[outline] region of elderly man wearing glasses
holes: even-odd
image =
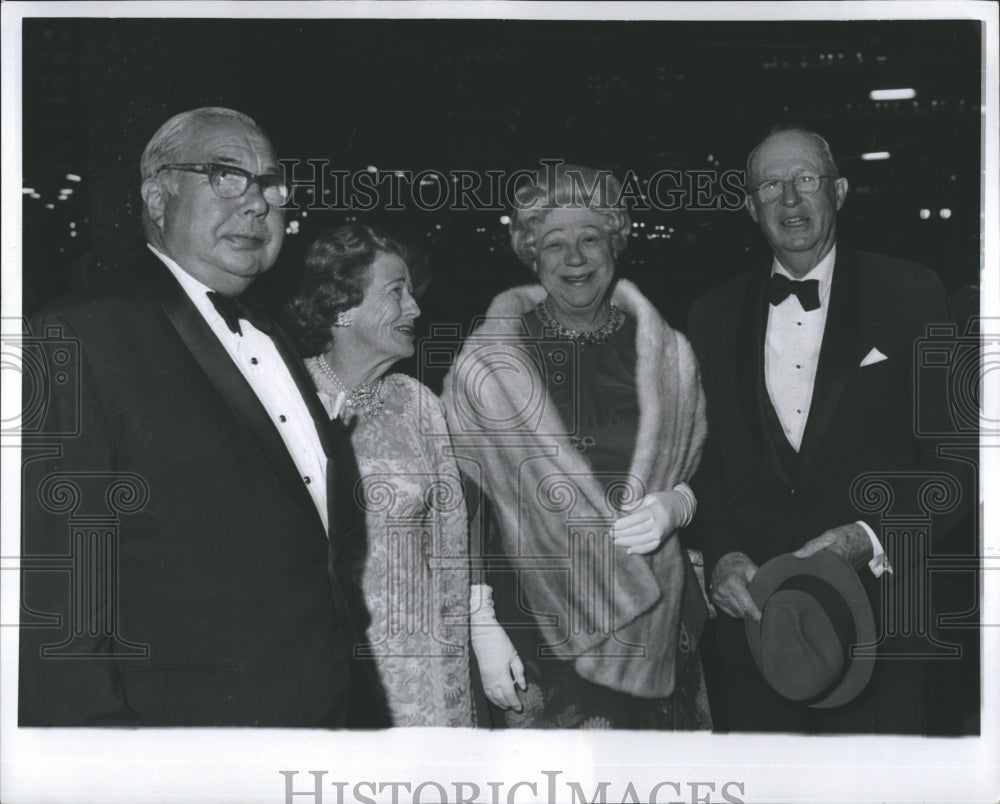
[[[751,153],[747,165],[747,209],[772,248],[772,260],[710,292],[692,308],[689,332],[699,361],[708,405],[709,434],[701,467],[691,482],[700,504],[694,527],[704,549],[712,599],[720,614],[717,639],[724,665],[729,729],[743,731],[919,733],[923,730],[921,656],[929,646],[894,620],[902,611],[881,605],[883,600],[914,600],[925,579],[914,566],[915,543],[888,557],[880,542],[880,515],[861,503],[855,481],[872,472],[884,477],[929,477],[949,472],[936,461],[934,445],[916,436],[911,414],[915,389],[913,349],[928,325],[949,321],[942,287],[935,273],[916,264],[852,249],[837,239],[837,215],[846,198],[849,183],[839,173],[827,142],[818,134],[795,127],[772,131]],[[752,580],[760,566],[783,553],[804,560],[823,550],[832,551],[855,570],[869,597],[881,643],[868,687],[848,701],[829,696],[843,673],[830,673],[829,686],[791,700],[768,685],[748,647],[748,631],[760,627],[763,604],[754,596]],[[812,645],[817,663],[832,645]],[[831,660],[848,669],[852,656]]]
[[[389,724],[383,696],[372,667],[354,661],[367,624],[358,581],[365,550],[362,518],[352,497],[358,471],[346,431],[326,415],[294,349],[280,328],[239,297],[274,264],[282,244],[287,190],[272,145],[252,119],[227,108],[203,108],[175,115],[149,141],[141,160],[143,223],[150,251],[113,284],[57,301],[32,320],[32,332],[78,344],[78,361],[68,366],[52,362],[47,377],[74,374],[79,384],[51,382],[44,431],[49,447],[41,460],[25,460],[23,559],[38,571],[24,573],[18,713],[20,726],[152,726],[373,727]]]

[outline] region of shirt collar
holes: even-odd
[[[772,264],[772,274],[781,274],[792,280],[805,279],[815,279],[819,281],[819,296],[821,304],[824,308],[829,295],[836,258],[836,244],[834,244],[829,253],[812,269],[803,277],[794,276],[774,257]]]
[[[158,257],[171,272],[180,284],[182,288],[208,322],[223,320],[207,295],[212,289],[205,285],[181,267],[178,263],[148,242],[147,246],[154,255]]]

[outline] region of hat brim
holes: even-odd
[[[873,645],[876,640],[874,616],[867,594],[856,572],[845,559],[829,550],[824,549],[809,557],[800,559],[789,553],[778,556],[764,564],[755,574],[749,585],[750,595],[761,611],[769,597],[790,578],[803,575],[819,578],[835,588],[849,608],[855,627],[857,645]],[[848,668],[837,686],[820,700],[807,704],[814,708],[830,708],[843,705],[857,697],[868,683],[874,668],[874,653],[870,652],[865,655],[850,657]],[[751,652],[759,669],[763,672],[761,641],[761,624],[747,616],[745,623],[747,637]]]

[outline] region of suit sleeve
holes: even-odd
[[[914,431],[918,440],[918,468],[929,473],[941,473],[952,477],[960,489],[961,500],[954,508],[935,517],[931,535],[933,542],[942,539],[974,510],[976,503],[977,477],[973,467],[962,461],[940,455],[942,445],[954,440],[946,434],[956,433],[956,418],[962,418],[962,407],[977,398],[980,388],[970,386],[978,383],[982,371],[964,372],[962,358],[969,356],[958,348],[953,352],[954,362],[946,367],[922,365],[921,350],[915,346],[918,341],[926,338],[929,325],[951,325],[953,320],[948,308],[943,287],[936,274],[925,268],[916,318],[914,336],[915,376],[914,381],[915,411],[919,411],[919,421],[914,421]],[[963,333],[956,330],[956,347],[963,339]],[[975,360],[977,367],[982,356],[977,352]],[[978,411],[972,411],[972,417],[978,420]]]
[[[939,437],[952,427],[950,406],[953,402],[950,386],[951,375],[939,367],[922,366],[920,342],[927,338],[929,326],[950,326],[951,319],[942,285],[936,274],[923,266],[911,264],[906,274],[896,275],[896,286],[903,311],[896,320],[905,334],[902,344],[913,360],[913,373],[904,403],[911,407],[914,443],[912,463],[905,468],[931,476],[949,475],[961,491],[961,503],[946,513],[934,516],[934,523],[930,533],[932,541],[938,541],[954,528],[970,510],[970,501],[975,497],[968,490],[976,488],[974,474],[966,464],[942,458],[938,453],[940,445],[949,439]],[[857,518],[868,527],[870,539],[880,540],[881,520],[877,515]],[[908,553],[885,556],[885,565],[897,570],[916,557]],[[882,572],[875,569],[882,564],[874,560],[870,565],[878,578]]]
[[[715,565],[721,557],[730,552],[743,550],[737,522],[732,510],[726,485],[722,451],[717,428],[714,424],[717,418],[714,402],[715,373],[719,370],[710,348],[709,328],[701,311],[701,306],[696,304],[691,313],[688,332],[691,343],[701,369],[706,396],[706,411],[708,430],[699,467],[689,483],[698,501],[697,512],[686,534],[691,541],[690,547],[700,548],[704,554],[706,583],[710,582]]]
[[[114,638],[106,633],[114,618],[103,589],[114,589],[114,576],[104,562],[92,562],[83,573],[73,561],[74,546],[70,531],[70,510],[66,505],[86,473],[108,474],[116,470],[115,438],[94,376],[88,371],[86,347],[63,320],[50,314],[34,318],[31,331],[51,345],[60,338],[79,347],[69,350],[70,364],[58,357],[58,349],[25,347],[24,404],[38,401],[43,414],[37,428],[26,426],[22,441],[22,552],[19,693],[19,726],[68,726],[139,725],[139,717],[127,706],[116,662]],[[59,383],[62,371],[77,381]]]

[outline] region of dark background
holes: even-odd
[[[852,189],[840,217],[841,235],[857,247],[916,259],[936,269],[959,306],[973,304],[980,263],[980,27],[976,21],[940,21],[753,23],[381,20],[24,20],[23,91],[24,177],[24,305],[26,311],[123,265],[140,244],[138,155],[157,127],[173,113],[202,105],[226,105],[248,113],[270,134],[283,158],[324,159],[343,170],[520,169],[549,157],[650,177],[657,169],[740,171],[752,145],[777,122],[798,122],[825,134]],[[683,326],[692,299],[767,255],[764,239],[743,211],[687,211],[640,213],[619,273],[635,280],[674,325]],[[355,215],[427,244],[435,271],[468,301],[463,320],[498,290],[529,278],[510,251],[499,212],[410,211]],[[279,301],[293,280],[305,246],[323,227],[343,223],[349,212],[290,213],[298,227],[261,289]],[[915,88],[913,100],[874,103],[870,89]],[[861,161],[863,151],[890,150],[888,161]]]

